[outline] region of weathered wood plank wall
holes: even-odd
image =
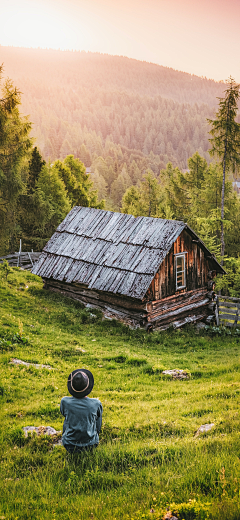
[[[211,267],[211,261],[207,258],[197,242],[193,242],[190,235],[184,230],[173,245],[154,278],[142,302],[133,298],[97,290],[88,289],[87,285],[76,283],[68,283],[49,279],[45,279],[45,288],[60,292],[85,304],[100,308],[105,312],[112,313],[112,315],[125,321],[136,325],[137,323],[148,328],[164,328],[177,320],[189,322],[206,317],[209,313],[208,307],[210,299],[207,287],[207,278],[208,272]],[[186,285],[184,289],[176,290],[176,276],[175,255],[185,251],[186,265]]]
[[[207,259],[198,243],[193,242],[189,234],[184,230],[175,242],[166,257],[163,261],[147,293],[147,299],[151,301],[160,300],[176,293],[179,294],[194,290],[202,287],[207,286],[207,275],[211,267],[210,264],[209,259]],[[175,255],[185,252],[186,272],[186,286],[184,289],[176,290],[176,270]]]
[[[41,252],[35,252],[31,251],[33,252],[18,252],[10,254],[6,256],[0,257],[0,265],[6,259],[11,267],[21,267],[27,270],[31,270],[35,262],[37,262],[41,254]]]
[[[211,268],[211,259],[207,258],[197,241],[193,241],[189,233],[184,229],[163,261],[159,269],[146,294],[146,298],[151,304],[151,311],[149,308],[148,320],[153,326],[158,327],[167,325],[179,317],[183,319],[197,314],[197,319],[201,319],[207,316],[209,313],[208,309],[209,301],[207,286],[208,280],[208,273]],[[183,289],[176,289],[176,255],[180,253],[185,253],[186,285]]]
[[[240,298],[229,297],[225,296],[218,296],[218,303],[217,301],[219,324],[221,325],[225,325],[236,328],[240,328]]]

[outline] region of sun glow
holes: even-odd
[[[0,44],[4,46],[29,47],[39,47],[66,50],[81,50],[119,55],[152,62],[202,76],[224,81],[230,74],[240,82],[240,69],[238,55],[240,44],[240,35],[238,26],[240,15],[240,4],[239,0],[180,0],[0,0],[1,25]]]
[[[1,45],[8,45],[26,47],[36,47],[62,49],[87,49],[92,43],[92,29],[87,22],[86,12],[79,13],[75,20],[72,13],[61,8],[61,2],[59,2],[57,7],[51,2],[46,2],[46,0],[23,0],[19,1],[13,0],[9,0],[4,6],[4,25],[1,29]]]

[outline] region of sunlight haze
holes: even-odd
[[[238,53],[240,46],[240,35],[238,27],[240,16],[240,2],[236,0],[182,0],[129,0],[54,0],[0,0],[2,25],[0,43],[4,46],[34,47],[91,51],[125,56],[159,64],[217,80],[225,80],[230,74],[240,82],[240,67]]]

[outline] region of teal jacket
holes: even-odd
[[[60,406],[60,412],[65,417],[62,440],[63,446],[67,445],[73,447],[75,446],[80,447],[95,445],[99,443],[99,433],[101,429],[102,421],[102,404],[98,399],[86,397],[82,398],[76,398],[72,396],[70,397],[67,396],[62,398]]]

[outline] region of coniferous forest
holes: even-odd
[[[227,87],[225,83],[199,77],[157,65],[126,58],[95,53],[0,47],[1,81],[0,121],[2,130],[0,140],[0,218],[2,230],[0,244],[0,254],[16,250],[21,237],[25,249],[40,250],[69,210],[76,204],[122,211],[133,214],[185,220],[191,225],[217,257],[221,259],[221,233],[224,225],[225,241],[225,262],[231,263],[231,273],[238,272],[240,245],[240,202],[232,182],[238,175],[238,168],[231,168],[231,160],[227,169],[224,202],[224,220],[221,212],[223,175],[221,162],[217,156],[210,157],[209,133],[218,109],[219,99],[223,99]],[[234,273],[231,287],[239,286]],[[235,110],[235,123],[239,125],[239,115]]]

